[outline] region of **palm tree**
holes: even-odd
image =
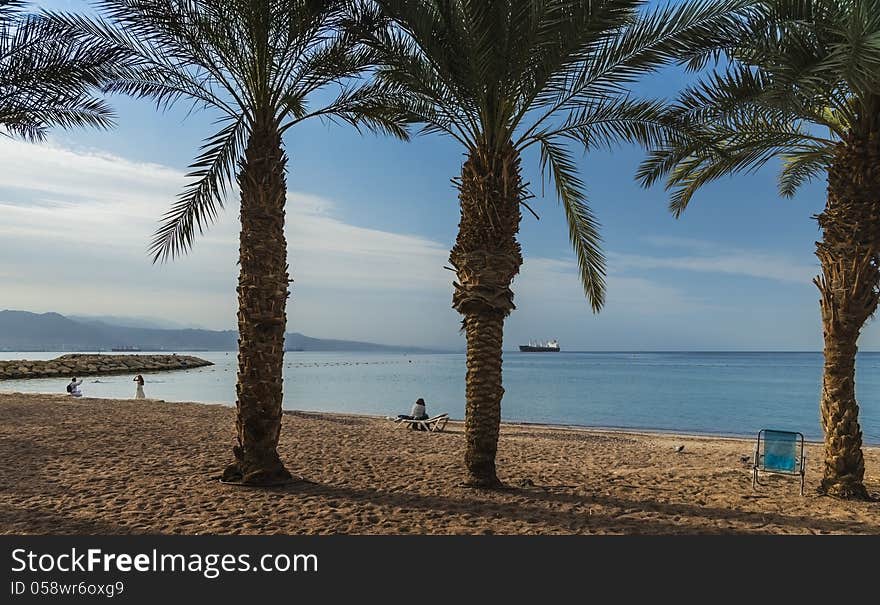
[[[628,87],[640,76],[672,60],[705,61],[701,48],[716,31],[731,32],[739,25],[738,11],[750,4],[744,1],[686,2],[647,12],[644,0],[482,0],[376,0],[382,11],[395,25],[366,34],[380,57],[379,80],[399,90],[398,98],[412,121],[424,124],[424,131],[445,134],[462,144],[466,156],[457,185],[461,215],[458,234],[449,258],[458,278],[454,285],[453,306],[463,317],[462,327],[467,339],[466,414],[466,485],[486,487],[500,486],[495,467],[502,395],[502,348],[504,319],[515,309],[510,285],[523,261],[517,235],[528,192],[520,171],[523,153],[536,145],[543,173],[552,179],[566,218],[584,289],[593,311],[599,311],[605,299],[605,268],[597,221],[589,208],[569,143],[589,150],[610,146],[619,140],[650,144],[659,137],[662,102],[631,97]]]
[[[200,234],[216,218],[233,175],[240,190],[240,234],[238,298],[239,349],[236,411],[237,446],[233,447],[234,461],[223,471],[223,481],[255,485],[274,485],[292,479],[277,453],[282,417],[282,371],[289,278],[285,235],[286,163],[282,134],[309,118],[324,118],[406,138],[394,114],[383,109],[383,93],[379,84],[357,80],[371,57],[346,31],[354,3],[323,0],[101,0],[97,5],[110,21],[97,27],[78,23],[94,36],[126,49],[128,67],[107,87],[107,91],[154,99],[162,107],[187,98],[196,108],[209,108],[218,114],[219,131],[207,138],[188,175],[192,180],[166,214],[150,246],[154,261],[165,261],[190,250],[197,230]]]
[[[819,289],[824,341],[824,369],[820,408],[824,437],[824,468],[820,491],[840,498],[866,498],[862,438],[855,395],[855,360],[860,329],[877,308],[880,277],[880,44],[880,0],[766,0],[748,25],[749,34],[722,43],[719,47],[730,60],[707,79],[683,94],[673,112],[680,132],[659,144],[640,169],[639,177],[647,187],[665,175],[667,188],[674,189],[670,207],[677,217],[702,185],[727,174],[758,168],[776,156],[783,161],[778,186],[782,196],[792,197],[802,183],[825,176],[828,184],[826,208],[816,217],[823,234],[816,251],[823,272],[814,281]]]
[[[44,139],[49,128],[56,126],[61,128],[88,127],[108,128],[113,125],[111,109],[95,95],[100,94],[100,86],[109,74],[115,54],[115,48],[82,40],[70,28],[44,14],[31,14],[26,12],[27,3],[17,0],[0,0],[0,125],[7,136],[18,136],[31,141]]]

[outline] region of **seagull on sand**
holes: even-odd
[[[684,449],[685,447],[684,445],[680,445],[676,447],[675,450],[677,453],[681,453]]]

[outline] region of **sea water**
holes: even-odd
[[[536,353],[504,352],[502,419],[512,421],[709,434],[753,436],[762,428],[801,431],[809,441],[822,439],[819,411],[822,364],[822,353],[794,353],[692,352]],[[453,418],[464,418],[465,355],[461,354],[411,354],[312,352],[287,352],[284,361],[284,409],[389,415],[409,412],[416,398],[424,397],[429,415],[447,412]],[[196,401],[235,405],[236,352],[179,352],[212,360],[213,366],[181,371],[144,374],[146,397],[174,401]],[[880,353],[859,353],[857,365],[857,391],[864,442],[880,445]],[[133,398],[136,388],[132,375],[85,377],[81,389],[86,397]],[[0,391],[64,393],[69,378],[0,381]],[[51,359],[62,353],[0,353],[0,358]]]

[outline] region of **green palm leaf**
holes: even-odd
[[[29,140],[42,140],[52,126],[67,129],[82,127],[109,128],[114,124],[114,114],[99,96],[101,86],[110,75],[118,50],[113,46],[78,37],[64,21],[47,14],[27,14],[25,2],[3,0],[0,4],[0,124],[7,135],[22,137]]]
[[[154,262],[173,258],[191,247],[196,230],[202,235],[208,226],[216,220],[218,208],[222,208],[229,183],[233,180],[235,167],[244,150],[247,132],[244,117],[226,119],[227,125],[204,142],[200,154],[190,166],[191,171],[185,176],[197,179],[191,182],[166,214],[150,245],[150,249]]]
[[[826,175],[836,145],[853,134],[880,131],[880,0],[765,0],[745,24],[745,33],[738,39],[721,41],[715,49],[730,58],[728,67],[705,76],[699,84],[683,92],[667,117],[677,128],[664,130],[636,175],[643,186],[650,186],[665,177],[666,188],[672,190],[670,208],[678,216],[702,186],[728,174],[756,170],[777,156],[783,160],[779,181],[780,194],[790,197],[806,182]]]
[[[605,299],[605,258],[601,250],[601,241],[598,222],[588,206],[583,190],[584,184],[577,174],[577,169],[574,162],[564,147],[556,144],[550,139],[540,138],[541,170],[549,172],[548,176],[553,179],[558,197],[563,207],[569,229],[569,238],[576,254],[581,281],[586,295],[594,311],[598,312],[603,307]]]

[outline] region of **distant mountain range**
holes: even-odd
[[[135,348],[144,351],[229,351],[237,349],[237,332],[232,330],[220,331],[197,329],[163,329],[147,327],[131,327],[131,318],[107,318],[102,320],[91,318],[74,319],[55,313],[38,314],[14,310],[2,310],[0,314],[0,351],[108,351],[114,348]],[[285,350],[331,351],[427,352],[427,349],[378,344],[366,342],[312,338],[296,332],[285,334]],[[114,324],[117,320],[126,326]]]
[[[66,315],[67,318],[81,323],[98,323],[121,327],[156,329],[203,329],[203,327],[198,325],[186,324],[156,318],[107,315]]]

